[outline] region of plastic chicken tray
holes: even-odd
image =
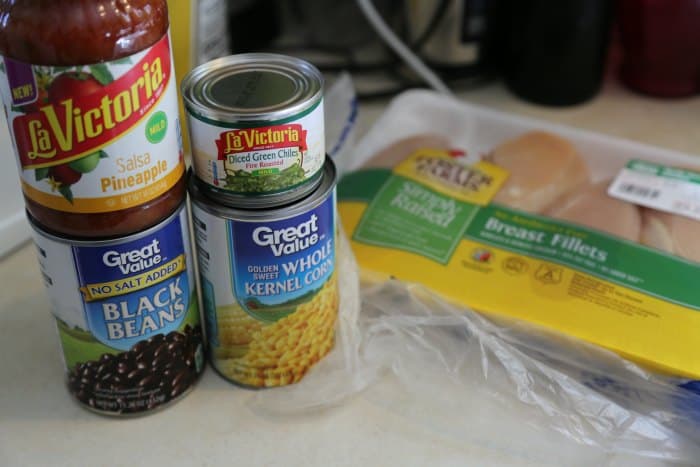
[[[529,321],[595,343],[661,372],[692,378],[700,378],[700,288],[694,284],[700,272],[700,245],[694,240],[700,211],[700,175],[691,169],[699,160],[692,156],[472,106],[426,91],[410,91],[396,98],[356,148],[350,171],[338,186],[339,211],[365,279],[373,282],[391,277],[427,285],[447,299],[487,313]]]

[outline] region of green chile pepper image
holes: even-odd
[[[295,164],[277,173],[261,175],[254,175],[244,170],[238,170],[227,173],[225,181],[226,188],[233,191],[244,192],[272,192],[281,190],[300,183],[305,180],[305,174],[303,169],[299,164]]]

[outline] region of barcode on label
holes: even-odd
[[[666,173],[677,174],[683,172],[672,168],[658,166],[656,172],[662,173],[649,173],[639,170],[635,168],[625,168],[620,171],[615,180],[609,187],[608,193],[611,197],[656,210],[687,217],[693,219],[700,220],[700,180],[698,183],[665,175]]]
[[[657,199],[660,195],[660,190],[628,183],[624,183],[619,186],[619,190],[622,192],[642,197],[652,199]]]

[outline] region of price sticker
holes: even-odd
[[[678,168],[669,167],[651,162],[636,160],[631,160],[619,173],[608,189],[608,194],[612,197],[643,206],[700,220],[700,173]]]

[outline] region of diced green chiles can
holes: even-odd
[[[321,181],[325,155],[323,99],[323,79],[321,73],[311,64],[301,59],[277,54],[251,53],[230,56],[208,62],[192,70],[183,80],[182,91],[189,128],[194,173],[218,202],[231,206],[268,207],[278,205],[282,200],[300,199],[314,191]]]

